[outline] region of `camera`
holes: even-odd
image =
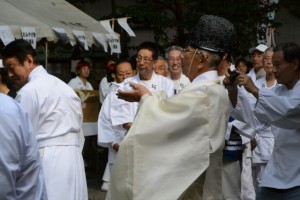
[[[235,82],[236,79],[239,75],[238,71],[237,73],[236,70],[231,71],[229,70],[228,69],[229,77],[229,78],[232,83]]]

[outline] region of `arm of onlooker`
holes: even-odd
[[[276,93],[274,89],[270,90],[266,89],[261,89],[259,92],[259,99],[256,105],[254,113],[260,119],[270,124],[281,128],[288,129],[299,129],[300,114],[299,116],[300,111],[300,87],[297,89],[292,90],[295,92],[290,96],[281,96]]]
[[[23,145],[22,160],[20,163],[20,170],[16,179],[16,187],[17,199],[35,199],[33,200],[42,199],[46,199],[46,191],[44,183],[44,178],[42,169],[42,165],[37,147],[37,142],[35,136],[32,131],[30,119],[25,115],[22,120],[23,120],[22,126],[20,126],[20,134],[23,134],[24,141]]]

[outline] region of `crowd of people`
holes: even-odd
[[[118,59],[111,57],[105,61],[106,76],[100,81],[99,87],[101,107],[98,119],[98,145],[108,149],[108,159],[102,179],[101,190],[107,191],[106,200],[158,200],[203,200],[296,200],[300,199],[300,163],[296,156],[300,146],[300,131],[298,123],[300,119],[300,47],[294,43],[286,43],[271,47],[261,44],[249,48],[249,57],[232,57],[237,44],[235,26],[223,17],[203,15],[190,34],[185,47],[171,46],[165,49],[163,56],[155,43],[146,41],[140,44],[133,59]],[[81,100],[73,90],[94,90],[88,81],[91,65],[83,59],[76,64],[77,76],[67,84],[50,74],[38,63],[36,53],[30,44],[23,40],[15,40],[4,48],[1,55],[4,67],[0,68],[0,96],[1,101],[0,110],[2,122],[0,126],[2,143],[2,150],[0,154],[1,180],[0,195],[1,199],[51,199],[87,200],[88,196],[82,148],[84,144],[82,125],[83,118]],[[13,84],[21,89],[15,92]]]

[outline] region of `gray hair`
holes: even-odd
[[[213,52],[201,49],[196,49],[196,53],[200,53],[209,54],[211,58],[209,62],[208,63],[208,67],[212,67],[215,68],[219,65],[221,61],[223,56],[219,53],[215,52]]]
[[[168,63],[166,59],[162,56],[158,56],[157,60],[163,60],[165,64],[166,70],[168,70]]]
[[[165,51],[165,58],[168,59],[168,55],[170,51],[175,50],[181,51],[182,53],[183,49],[183,48],[179,46],[170,46],[172,47],[168,47]]]
[[[265,51],[264,50],[263,57],[265,57],[266,53],[270,51],[273,52],[273,47],[268,47]]]

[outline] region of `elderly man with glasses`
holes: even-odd
[[[175,90],[174,89],[174,94],[176,94],[185,87],[189,84],[190,84],[190,80],[183,74],[182,73],[182,53],[183,49],[181,47],[177,46],[172,46],[168,48],[167,47],[165,54],[165,56],[168,62],[169,69],[169,73],[168,78],[172,80],[174,84]]]
[[[138,73],[133,77],[125,79],[124,83],[134,82],[139,83],[145,86],[150,92],[159,91],[164,91],[168,96],[172,96],[174,93],[174,84],[168,79],[160,75],[155,74],[154,70],[155,68],[155,64],[158,58],[159,52],[156,44],[152,42],[144,42],[139,45],[137,56],[136,59],[137,65],[136,65]],[[112,122],[114,126],[118,125],[122,125],[127,130],[129,130],[134,119],[138,108],[138,103],[133,103],[125,102],[120,106],[116,110],[112,115]],[[122,90],[122,86],[120,89]]]
[[[156,200],[161,199],[207,199],[222,200],[221,180],[222,152],[224,144],[224,139],[229,116],[229,100],[225,89],[218,78],[217,67],[224,53],[230,53],[235,47],[235,29],[231,22],[221,17],[205,15],[201,17],[198,23],[191,33],[191,37],[187,42],[187,47],[184,51],[182,63],[183,73],[187,75],[192,83],[172,97],[166,98],[164,94],[158,93],[152,94],[143,85],[132,83],[133,91],[119,91],[118,97],[130,101],[139,101],[139,110],[132,126],[119,150],[111,179],[111,186],[108,192],[107,199],[121,200],[138,199]]]

